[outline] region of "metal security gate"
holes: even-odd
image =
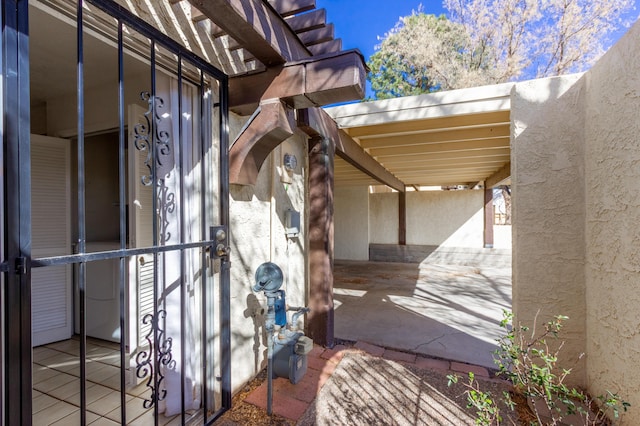
[[[148,424],[210,424],[231,405],[229,304],[228,127],[228,84],[226,75],[110,0],[43,0],[39,2],[2,1],[2,139],[3,143],[0,194],[2,365],[0,372],[3,425],[39,423],[40,397],[49,396],[69,412],[66,422],[86,424],[103,417],[125,424],[136,421]]]

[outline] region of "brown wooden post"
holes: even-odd
[[[329,138],[317,136],[309,139],[309,267],[310,275],[309,306],[311,310],[308,316],[307,332],[316,344],[329,348],[334,346],[333,270],[334,250],[334,226],[333,222],[334,202],[333,194],[334,184],[334,164],[335,142]]]
[[[493,194],[493,188],[485,188],[484,193],[484,248],[493,248],[494,242],[494,234],[493,230],[494,222]]]
[[[402,191],[404,192],[399,192],[399,230],[398,245],[406,245],[406,191]]]

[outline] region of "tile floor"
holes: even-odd
[[[80,425],[79,339],[71,339],[34,348],[33,353],[33,426],[54,425]],[[87,339],[86,375],[87,423],[93,426],[110,425],[119,425],[121,419],[120,400],[120,363],[119,344],[93,339]],[[127,391],[126,402],[127,424],[132,425],[146,425],[153,424],[153,409],[143,408],[144,399],[151,393],[143,383]],[[168,418],[160,414],[158,425],[166,426],[181,424],[180,415]]]

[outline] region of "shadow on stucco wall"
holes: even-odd
[[[585,362],[579,358],[585,350],[585,237],[584,230],[585,216],[584,151],[585,133],[585,87],[583,74],[579,74],[517,83],[512,91],[512,184],[513,256],[513,308],[516,322],[531,327],[535,321],[545,322],[556,315],[565,315],[570,318],[563,329],[564,345],[561,355],[561,365],[574,368],[568,381],[581,385],[585,385]]]
[[[265,311],[255,294],[252,293],[247,295],[246,302],[247,309],[243,312],[244,318],[251,318],[253,323],[254,333],[253,339],[254,343],[252,348],[254,356],[254,371],[259,371],[263,366],[267,351],[267,333],[265,327]],[[261,348],[264,348],[261,355]],[[264,360],[261,364],[260,360]]]

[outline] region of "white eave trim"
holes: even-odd
[[[499,111],[505,111],[510,109],[510,95],[515,83],[504,83],[495,85],[439,92],[414,96],[367,102],[339,106],[326,109],[327,113],[334,119],[340,128],[346,128],[399,122],[441,117]]]

